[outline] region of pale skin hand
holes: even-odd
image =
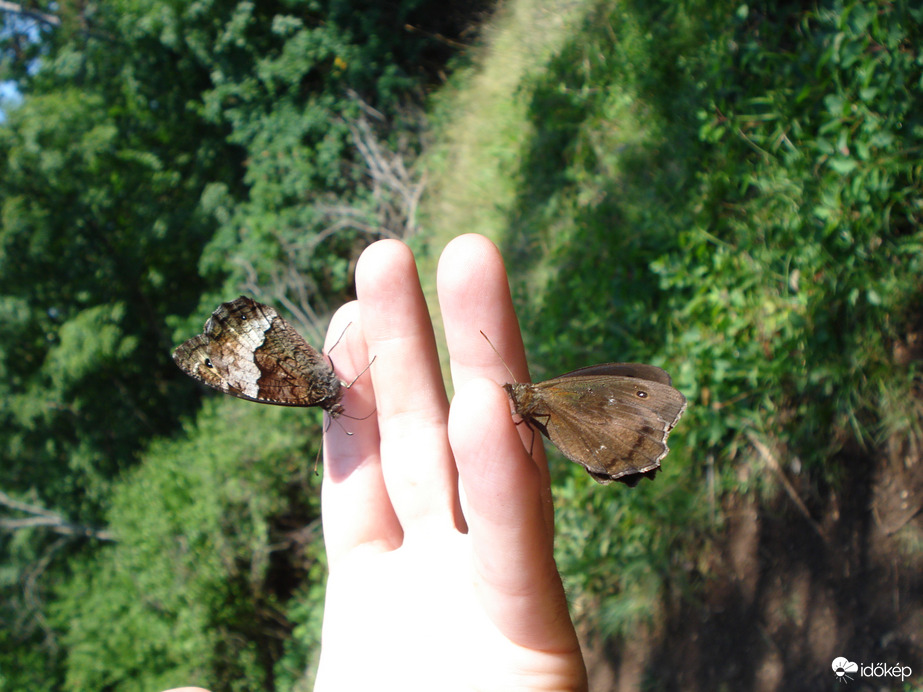
[[[496,248],[482,236],[466,235],[452,240],[439,261],[438,288],[456,395],[449,407],[437,356],[433,331],[410,250],[398,241],[381,241],[364,251],[356,270],[358,300],[339,310],[328,331],[328,346],[350,322],[348,334],[332,354],[340,374],[358,373],[374,354],[374,364],[346,396],[346,409],[352,416],[376,409],[377,414],[365,420],[341,419],[350,436],[335,422],[325,438],[325,467],[322,498],[324,531],[330,570],[316,691],[365,690],[579,690],[587,688],[584,664],[552,554],[553,517],[547,469],[540,444],[535,444],[535,462],[527,452],[532,432],[515,427],[507,396],[497,383],[511,380],[506,368],[479,332],[487,334],[520,381],[528,380],[525,356],[502,261]]]
[[[456,394],[450,408],[440,371],[432,327],[409,248],[397,241],[381,241],[366,249],[355,270],[358,300],[339,309],[328,330],[327,348],[351,325],[331,355],[342,378],[349,382],[375,356],[374,364],[349,390],[343,402],[351,417],[377,411],[365,420],[342,418],[329,427],[324,443],[323,524],[329,566],[320,660],[315,692],[471,690],[502,692],[587,689],[586,671],[552,553],[553,515],[547,468],[538,439],[530,457],[531,431],[514,423],[507,395],[497,383],[510,382],[509,372],[479,332],[487,333],[519,381],[528,381],[524,351],[502,261],[496,248],[482,236],[464,235],[453,240],[440,257],[438,290]]]

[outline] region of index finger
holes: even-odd
[[[529,382],[528,368],[518,321],[512,301],[506,271],[499,250],[491,241],[481,235],[467,234],[453,239],[444,250],[439,263],[437,285],[450,359],[453,382],[457,391],[470,380],[487,377],[500,384],[516,381]],[[520,435],[526,448],[530,450],[542,478],[543,505],[546,509],[546,525],[552,530],[553,522],[549,474],[540,435],[527,426],[521,425]],[[481,333],[490,338],[490,344]]]

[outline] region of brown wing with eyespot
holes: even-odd
[[[630,483],[637,482],[641,476],[653,477],[668,452],[667,436],[685,407],[685,397],[668,385],[629,378],[598,377],[561,379],[538,385],[550,415],[545,425],[549,438],[569,458],[582,464],[595,479],[602,483],[618,480]]]
[[[685,410],[686,398],[670,385],[669,375],[657,367],[638,364],[607,364],[582,369],[538,384],[514,384],[505,386],[513,401],[518,414],[531,425],[542,432],[571,460],[584,466],[593,478],[604,484],[617,480],[632,486],[643,477],[653,478],[668,450],[666,442],[669,433]],[[653,376],[658,379],[642,379],[625,373]]]

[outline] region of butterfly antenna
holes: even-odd
[[[361,421],[369,418],[378,411],[375,407],[370,413],[365,416],[361,417],[357,417],[353,416],[343,413],[340,414],[340,417],[344,417],[353,420]],[[351,435],[354,433],[346,433]]]
[[[365,367],[352,381],[348,383],[341,383],[345,389],[350,389],[361,376],[366,373],[374,362],[377,356],[373,356],[369,363]],[[378,411],[376,407],[371,412],[365,416],[361,417],[356,417],[343,413],[339,415],[354,420],[366,420]],[[347,433],[351,435],[353,433]]]
[[[332,369],[335,369],[335,365],[330,353],[333,351],[343,338],[347,330],[351,324],[351,322],[346,325],[338,338],[332,346],[327,351],[326,356],[330,364]],[[377,356],[373,356],[372,358],[362,371],[360,371],[352,381],[347,384],[347,383],[341,381],[342,386],[348,389],[364,374],[365,374],[374,362]]]
[[[492,349],[497,355],[501,362],[507,370],[511,377],[513,382],[518,382],[515,376],[510,369],[499,352],[484,332],[480,330],[481,335],[485,338]]]
[[[336,415],[325,416],[326,422],[324,429],[325,435],[329,430],[331,426],[334,421],[340,426],[344,433],[348,436],[352,436],[354,433],[347,430],[339,420],[339,416],[343,416],[357,420],[362,420],[360,419],[356,419],[350,416],[346,416],[343,412]]]
[[[321,455],[323,448],[323,440],[319,448],[316,457],[314,467],[314,475],[317,476],[319,475],[318,470],[318,466]]]
[[[344,328],[340,335],[333,345],[327,350],[328,358],[329,360],[329,354],[340,342],[351,324],[350,321]]]
[[[364,374],[366,373],[374,362],[377,356],[373,356],[369,363],[365,367],[352,381],[348,384],[343,383],[343,386],[347,389],[351,388],[354,383]],[[331,364],[332,366],[332,359]]]
[[[338,417],[344,417],[353,420],[366,420],[375,413],[377,409],[373,409],[370,413],[362,417],[355,417],[344,413],[341,408],[339,412],[335,415],[331,415],[329,420],[325,428],[325,432],[330,428],[330,421],[337,420],[337,422],[347,435],[352,435],[353,433],[346,430],[344,426],[339,422]],[[368,371],[372,364],[376,360],[377,356],[373,356],[369,363],[365,367],[353,380],[348,383],[344,381],[340,381],[341,386],[346,389],[350,389],[360,377]],[[332,358],[328,354],[327,357],[330,362],[331,368],[335,368]]]

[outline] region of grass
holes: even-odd
[[[585,9],[585,3],[562,0],[550,3],[533,0],[519,0],[503,5],[482,32],[480,41],[469,49],[449,83],[435,95],[430,107],[431,142],[419,164],[425,171],[428,183],[421,210],[427,251],[418,253],[421,280],[434,322],[447,386],[451,387],[435,279],[439,253],[451,239],[464,233],[479,233],[502,245],[508,233],[508,221],[519,188],[515,178],[531,128],[527,120],[528,105],[520,93],[523,82],[543,65],[565,39],[573,33],[573,26]]]

